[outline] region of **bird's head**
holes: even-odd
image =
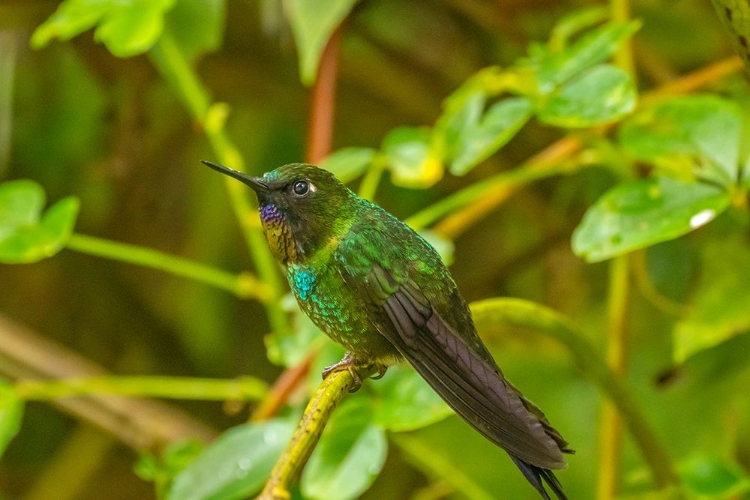
[[[301,263],[317,254],[319,250],[332,247],[351,224],[357,196],[329,172],[312,165],[299,163],[284,165],[257,178],[219,165],[204,161],[206,165],[246,184],[256,192],[259,202],[260,218],[266,238],[275,257],[285,265]]]

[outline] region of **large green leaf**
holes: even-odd
[[[299,57],[299,65],[301,80],[306,85],[312,84],[315,79],[320,59],[326,44],[334,31],[346,17],[358,0],[285,0],[284,5],[292,27]]]
[[[119,57],[128,57],[146,52],[156,43],[164,28],[164,16],[174,5],[176,0],[65,0],[58,7],[55,13],[36,29],[31,40],[32,46],[39,48],[45,46],[54,38],[68,40],[81,33],[95,27],[95,38],[104,43],[112,54]]]
[[[673,98],[650,107],[632,117],[620,129],[619,140],[627,151],[635,158],[675,171],[675,175],[685,176],[699,176],[729,187],[738,182],[739,156],[743,122],[741,111],[735,103],[709,94]]]
[[[1,457],[10,442],[20,429],[23,415],[24,405],[23,401],[19,398],[15,388],[4,380],[0,379],[0,455]]]
[[[620,184],[609,191],[587,211],[581,223],[575,230],[572,243],[574,252],[590,262],[599,261],[637,249],[675,238],[704,225],[726,209],[730,202],[729,195],[724,191],[714,186],[701,183],[688,183],[665,177],[659,177]]]
[[[607,64],[601,64],[586,71],[576,78],[565,84],[545,101],[538,113],[540,121],[556,126],[569,128],[598,126],[620,119],[634,109],[637,95],[635,87],[628,73],[621,69]]]
[[[688,314],[677,323],[674,332],[674,357],[679,364],[693,354],[716,345],[750,329],[750,286],[750,248],[744,238],[735,237],[714,242],[705,248],[702,257],[701,274]]]
[[[373,413],[371,404],[366,398],[353,398],[346,401],[337,408],[328,424],[301,477],[301,489],[306,498],[318,500],[348,500],[357,498],[370,486],[381,470],[387,455],[387,442],[383,428],[373,424]]]
[[[463,175],[479,163],[487,158],[513,138],[518,131],[528,120],[532,113],[532,106],[530,100],[524,97],[504,99],[490,106],[479,122],[466,128],[456,144],[455,157],[449,170],[455,175]]]
[[[0,184],[0,262],[9,263],[32,263],[53,255],[63,248],[73,231],[80,202],[72,196],[59,201],[42,214],[46,195],[40,185],[30,180],[17,180]]]
[[[375,394],[376,409],[374,418],[378,424],[391,431],[408,431],[424,427],[438,422],[454,413],[414,369],[406,366],[397,365],[390,368],[383,379],[369,385]]]
[[[229,500],[245,498],[259,490],[267,478],[294,429],[294,423],[288,420],[276,419],[261,423],[241,425],[227,431],[201,453],[198,457],[176,476],[167,496],[167,500]]]

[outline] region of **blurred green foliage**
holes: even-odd
[[[308,97],[326,42],[341,24],[335,109],[334,152],[320,164],[421,231],[441,252],[469,301],[510,294],[536,303],[511,326],[480,331],[508,377],[542,408],[578,452],[559,476],[570,498],[593,498],[601,476],[598,443],[606,425],[598,410],[606,392],[638,427],[622,446],[617,487],[623,498],[746,498],[750,489],[750,404],[745,389],[750,381],[750,308],[747,191],[750,186],[750,91],[734,65],[680,92],[669,88],[671,81],[730,55],[733,41],[710,6],[696,0],[630,2],[633,21],[616,16],[619,1],[579,10],[579,2],[396,1],[241,0],[42,0],[0,3],[0,55],[13,99],[0,101],[0,125],[9,124],[10,141],[0,144],[0,240],[0,312],[121,375],[151,374],[128,386],[127,394],[184,397],[211,390],[196,378],[193,390],[171,392],[163,376],[221,377],[229,394],[235,377],[246,374],[273,382],[281,372],[316,354],[310,373],[269,421],[246,423],[245,403],[263,395],[242,394],[226,404],[180,402],[181,409],[225,432],[209,445],[176,439],[159,449],[105,448],[98,469],[82,471],[72,465],[57,498],[241,499],[260,491],[323,367],[341,357],[341,349],[322,337],[293,304],[253,220],[252,200],[199,166],[198,159],[211,158],[257,174],[304,158]],[[371,381],[337,407],[293,498],[536,498],[508,459],[457,419],[411,369],[394,366],[382,381]],[[33,400],[55,399],[54,390],[31,392],[23,381],[59,373],[20,357],[21,344],[0,343],[0,497],[51,498],[46,487],[74,429],[74,419]],[[605,352],[615,341],[608,330],[619,291],[625,294],[627,368],[614,374],[604,368]],[[607,290],[608,268],[597,261],[625,258],[631,290]],[[662,489],[647,456],[666,452],[664,469],[676,469],[681,483]],[[90,379],[67,389],[84,394],[116,393],[117,383],[97,385]],[[553,328],[569,328],[575,336],[554,336]],[[558,326],[543,323],[555,309]]]

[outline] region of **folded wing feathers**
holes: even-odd
[[[490,365],[444,322],[437,313],[430,308],[429,316],[425,319],[426,308],[411,294],[398,291],[386,300],[384,307],[389,318],[396,328],[398,338],[390,339],[435,390],[463,417],[489,439],[513,454],[534,465],[546,468],[560,468],[566,466],[556,439],[547,434],[542,420],[528,409],[515,389],[508,385],[495,367]]]

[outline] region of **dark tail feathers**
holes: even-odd
[[[542,479],[547,483],[559,500],[568,500],[562,489],[562,485],[555,476],[552,471],[535,466],[513,456],[511,458],[529,482],[540,494],[544,500],[551,500],[544,486]]]

